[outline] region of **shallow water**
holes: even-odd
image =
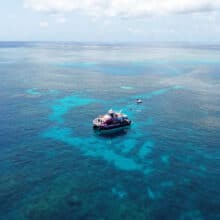
[[[220,80],[219,76],[220,64],[220,50],[213,47],[140,46],[128,45],[96,45],[65,43],[0,43],[0,106],[1,110],[0,123],[0,219],[153,219],[220,219],[220,155],[219,151],[220,135]],[[91,125],[93,118],[111,108],[121,110],[131,118],[132,124],[129,129],[115,134],[100,135],[94,132]],[[141,98],[144,102],[138,105],[134,102],[136,98]]]

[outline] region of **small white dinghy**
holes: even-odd
[[[138,104],[142,103],[142,100],[140,99],[136,99],[136,103]]]

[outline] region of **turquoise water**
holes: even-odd
[[[219,151],[220,133],[220,49],[206,46],[182,46],[112,45],[61,43],[0,43],[0,106],[1,110],[0,123],[0,219],[136,219],[185,219],[220,219],[220,155]],[[121,110],[131,118],[132,124],[130,128],[117,133],[97,134],[92,129],[92,119],[111,108]],[[141,98],[144,102],[138,106],[135,101],[136,98]]]

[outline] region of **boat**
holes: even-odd
[[[136,103],[138,104],[142,103],[142,100],[140,99],[136,99]]]
[[[128,127],[131,123],[131,120],[129,120],[127,115],[120,112],[113,111],[111,108],[106,114],[102,115],[101,115],[93,120],[93,128],[96,130],[102,131],[113,130],[120,128],[124,128]]]

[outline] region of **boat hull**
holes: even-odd
[[[103,131],[110,131],[123,129],[129,127],[131,125],[131,121],[129,119],[128,121],[120,123],[113,124],[104,126],[100,126],[94,125],[93,128],[94,130]]]

